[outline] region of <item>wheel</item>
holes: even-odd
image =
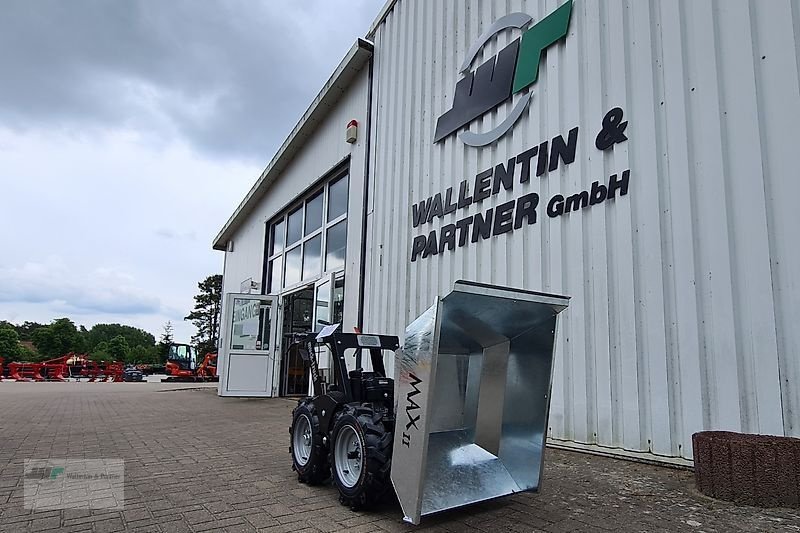
[[[391,487],[390,476],[393,436],[392,431],[385,429],[382,412],[375,412],[369,403],[362,405],[347,405],[337,419],[334,427],[330,457],[331,468],[334,482],[339,490],[341,503],[355,509],[366,508],[380,501]]]
[[[320,422],[313,403],[310,399],[300,400],[293,412],[292,425],[289,429],[290,435],[290,452],[292,456],[293,470],[297,471],[299,482],[311,484],[318,484],[327,480],[330,475],[330,467],[328,461],[328,450],[323,441],[323,436],[319,431]]]

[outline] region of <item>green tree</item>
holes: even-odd
[[[34,344],[39,354],[45,359],[56,358],[71,352],[82,353],[85,349],[85,345],[84,340],[78,331],[74,323],[69,318],[61,318],[53,321],[50,325],[39,328],[33,331],[32,338]]]
[[[33,340],[32,336],[34,331],[47,325],[41,324],[36,322],[26,321],[21,325],[15,326],[15,328],[19,336],[19,341],[27,341],[29,342]]]
[[[174,343],[173,332],[173,327],[169,319],[164,325],[162,334],[160,338],[160,343],[168,345]]]
[[[7,362],[11,362],[19,359],[21,354],[21,347],[19,343],[19,337],[15,329],[9,323],[5,322],[0,324],[0,357],[4,359]]]
[[[138,345],[130,348],[126,363],[137,364],[153,364],[158,362],[158,352],[156,346],[148,346]]]
[[[157,346],[157,357],[154,363],[159,364],[165,364],[166,362],[169,351],[169,346],[174,342],[173,333],[173,327],[170,320],[163,325],[163,331]]]
[[[112,339],[107,344],[107,350],[112,359],[116,361],[127,361],[130,350],[128,343],[125,337],[120,334]]]
[[[217,274],[208,277],[198,284],[199,292],[194,298],[195,302],[194,310],[186,316],[184,320],[189,320],[194,324],[198,331],[196,335],[192,337],[192,341],[197,345],[199,355],[203,356],[207,353],[217,351],[219,334],[220,312],[222,293],[222,275]]]
[[[98,343],[90,353],[91,359],[98,361],[109,361],[113,359],[110,353],[109,346],[107,342],[103,341],[103,342]]]
[[[18,360],[24,362],[36,362],[42,358],[34,351],[26,345],[20,344],[19,349]]]
[[[153,335],[141,329],[127,325],[117,324],[97,324],[84,334],[87,345],[87,349],[91,352],[99,343],[104,342],[108,343],[113,339],[118,336],[124,337],[129,347],[141,345],[144,346],[155,346],[155,339]]]

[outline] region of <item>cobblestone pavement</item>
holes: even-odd
[[[221,399],[212,388],[189,390],[174,384],[36,383],[0,382],[0,531],[111,532],[115,531],[170,532],[228,531],[233,532],[315,532],[486,531],[494,533],[505,531],[694,531],[800,531],[800,511],[782,509],[762,510],[713,501],[695,492],[691,472],[548,449],[541,494],[525,493],[423,519],[423,525],[417,528],[403,524],[398,503],[387,503],[372,513],[355,513],[339,505],[334,488],[299,485],[289,463],[287,427],[293,402],[283,399]],[[123,511],[95,510],[27,511],[23,505],[23,460],[27,458],[122,458],[125,462],[125,505]]]

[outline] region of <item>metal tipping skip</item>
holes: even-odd
[[[522,491],[535,491],[539,488],[547,426],[557,315],[568,306],[568,297],[459,281],[450,294],[439,300],[406,328],[403,349],[395,336],[338,333],[333,325],[318,334],[297,335],[293,345],[312,368],[314,395],[299,401],[292,418],[290,445],[293,465],[301,482],[316,484],[332,479],[339,491],[340,501],[354,509],[376,504],[393,486],[407,521],[419,525],[422,516]],[[329,384],[316,364],[323,345],[332,354],[332,379]],[[395,350],[396,381],[386,376],[382,351]],[[362,369],[362,351],[369,350],[372,371]],[[356,363],[353,370],[348,371],[347,359]]]

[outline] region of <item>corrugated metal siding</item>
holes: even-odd
[[[531,106],[513,130],[493,146],[481,149],[466,147],[454,134],[435,146],[432,141],[436,118],[450,108],[459,67],[470,44],[497,18],[513,11],[525,11],[537,21],[560,5],[562,1],[443,1],[401,0],[376,30],[366,316],[368,330],[398,333],[459,278],[567,294],[573,297],[560,328],[550,422],[552,438],[691,459],[691,433],[705,428],[800,436],[800,305],[798,244],[800,181],[796,160],[800,123],[800,5],[789,1],[575,1],[569,35],[543,58]],[[499,163],[578,124],[580,128],[576,161],[497,196],[412,230],[411,205]],[[412,237],[532,191],[540,193],[537,224],[411,264]],[[562,217],[548,219],[543,208],[553,193],[573,194],[630,167],[630,194]],[[597,151],[593,143],[605,113],[616,105],[624,108],[629,140],[606,152]],[[505,117],[513,104],[507,102],[473,122],[472,129],[485,131]],[[508,31],[483,50],[473,66],[489,58],[519,34]]]

